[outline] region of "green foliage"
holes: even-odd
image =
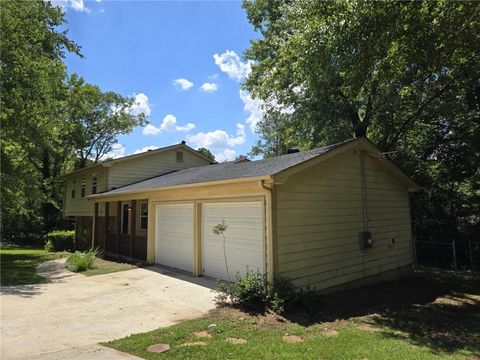
[[[132,113],[130,108],[134,100],[115,93],[102,91],[96,86],[88,84],[75,74],[68,76],[64,60],[66,52],[79,55],[80,47],[68,39],[64,14],[60,8],[52,5],[49,1],[13,1],[0,1],[2,19],[0,26],[0,37],[2,41],[2,53],[0,59],[0,91],[2,95],[0,99],[2,133],[1,140],[1,234],[2,240],[16,241],[20,238],[40,238],[52,229],[70,225],[61,217],[62,201],[62,175],[74,169],[98,160],[109,151],[116,142],[118,134],[127,134],[136,126],[146,124],[145,114]]]
[[[75,231],[71,230],[72,231],[55,231],[51,232],[46,235],[46,241],[44,247],[46,251],[72,251],[75,247]]]
[[[215,157],[212,152],[208,149],[203,147],[199,148],[196,150],[203,155],[215,161]]]
[[[228,226],[223,219],[222,222],[214,226],[212,230],[215,235],[221,235],[225,233],[228,228]]]
[[[134,98],[126,98],[115,92],[104,92],[97,86],[86,83],[83,79],[74,73],[67,81],[68,93],[67,109],[69,116],[68,122],[71,129],[70,136],[74,147],[74,151],[78,158],[78,162],[75,167],[82,168],[98,161],[106,154],[112,150],[112,146],[117,142],[117,137],[122,134],[128,134],[137,126],[144,126],[147,122],[145,114],[141,113],[133,113],[129,110],[134,103]]]
[[[313,303],[318,301],[318,295],[312,291],[295,288],[293,284],[290,280],[282,278],[275,281],[273,285],[269,285],[264,275],[257,271],[251,270],[247,267],[244,277],[239,273],[236,274],[235,280],[231,283],[226,283],[222,281],[217,282],[215,302],[219,305],[226,305],[231,304],[246,310],[251,310],[262,311],[267,308],[279,314],[290,312],[299,308],[309,311]]]
[[[252,63],[252,69],[243,87],[265,102],[266,114],[258,126],[261,139],[252,150],[252,154],[262,154],[266,157],[283,154],[290,147],[310,149],[350,138],[354,132],[363,133],[384,152],[394,151],[391,158],[424,189],[414,197],[416,232],[418,238],[462,242],[479,237],[480,189],[480,47],[480,2],[424,1],[393,2],[377,1],[279,1],[243,0],[250,23],[263,35],[252,41],[245,55]]]
[[[68,258],[66,263],[66,267],[70,270],[74,272],[80,272],[92,269],[95,262],[100,252],[96,249],[91,249],[85,252],[81,252],[77,251]]]
[[[56,251],[54,249],[54,244],[52,240],[50,239],[49,239],[45,241],[44,250],[48,252],[52,252]]]
[[[239,273],[236,274],[235,279],[231,284],[227,284],[220,282],[217,287],[219,294],[216,299],[217,304],[225,304],[229,301],[233,304],[245,309],[253,310],[256,309],[264,309],[268,302],[267,283],[264,275],[257,271],[253,271],[247,267],[245,275],[243,276]]]

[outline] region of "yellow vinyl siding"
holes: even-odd
[[[107,169],[98,167],[91,170],[78,173],[65,177],[66,184],[65,189],[66,194],[65,198],[64,211],[64,216],[93,216],[93,206],[88,202],[87,197],[92,194],[92,178],[95,173],[97,176],[97,193],[107,190]],[[85,181],[86,185],[85,190],[85,197],[82,198],[81,193],[82,177],[85,177]],[[75,180],[75,198],[72,199],[71,194],[72,190],[73,180]]]
[[[361,189],[360,157],[358,151],[350,150],[311,168],[293,175],[283,184],[277,185],[276,196],[277,272],[279,276],[292,279],[295,285],[303,287],[310,286],[320,290],[407,265],[412,262],[409,202],[407,190],[382,169],[378,159],[365,157],[367,204],[369,229],[375,242],[373,248],[365,250],[363,256],[359,248],[358,233],[363,230],[363,211]],[[392,244],[391,238],[395,238],[395,244]]]
[[[150,154],[151,155],[115,163],[109,169],[109,188],[111,189],[129,184],[152,177],[179,170],[199,166],[209,165],[208,161],[186,150],[173,149],[168,151]],[[183,151],[183,162],[177,163],[176,155],[177,151]]]

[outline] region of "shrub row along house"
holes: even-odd
[[[141,260],[184,270],[195,276],[207,276],[227,280],[237,272],[244,272],[246,267],[263,272],[269,281],[282,277],[291,279],[296,286],[322,290],[348,284],[398,277],[411,271],[413,258],[409,192],[418,190],[418,186],[364,137],[313,150],[288,154],[263,160],[216,163],[184,144],[177,145],[101,163],[70,173],[65,177],[66,187],[65,215],[75,217],[78,237],[88,241],[91,246],[103,248],[107,255]],[[224,222],[227,228],[222,235],[213,233],[214,227]]]

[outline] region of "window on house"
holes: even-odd
[[[122,216],[121,233],[124,234],[128,234],[129,223],[129,219],[130,205],[127,203],[123,203],[122,206]]]
[[[177,151],[176,154],[176,162],[179,163],[183,163],[183,152],[179,151]]]
[[[92,177],[92,194],[96,194],[97,192],[97,176],[95,173]]]
[[[140,205],[140,229],[143,230],[147,230],[148,224],[148,203],[146,202],[141,202]]]
[[[86,181],[85,177],[82,177],[81,184],[81,196],[82,198],[85,197],[86,191]]]
[[[76,184],[76,180],[72,180],[71,198],[73,199],[75,198]]]

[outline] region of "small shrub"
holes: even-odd
[[[74,272],[80,272],[88,270],[93,268],[94,263],[96,259],[100,252],[96,249],[93,250],[91,249],[85,252],[81,252],[77,251],[68,258],[66,262],[66,267],[70,270]]]
[[[50,239],[49,239],[45,242],[44,249],[45,251],[49,252],[53,252],[54,250],[54,244],[52,240]]]
[[[47,243],[49,243],[49,251],[70,251],[74,249],[75,239],[75,231],[71,230],[72,231],[55,231],[51,232],[46,235],[45,249],[47,250]]]
[[[217,305],[233,305],[248,310],[264,310],[267,308],[279,314],[296,310],[300,308],[308,312],[312,309],[316,308],[318,303],[318,294],[311,290],[297,289],[289,279],[281,278],[275,281],[273,285],[269,287],[264,275],[259,272],[253,271],[247,268],[246,273],[243,277],[238,272],[235,279],[232,283],[226,283],[221,281],[217,282],[217,295],[215,299]]]
[[[242,308],[252,310],[265,308],[268,302],[267,285],[264,275],[257,271],[250,270],[247,266],[245,276],[243,276],[239,273],[237,273],[235,279],[230,285],[220,281],[217,285],[217,290],[219,293],[216,298],[217,304],[227,304],[229,300],[234,305],[236,305]]]

